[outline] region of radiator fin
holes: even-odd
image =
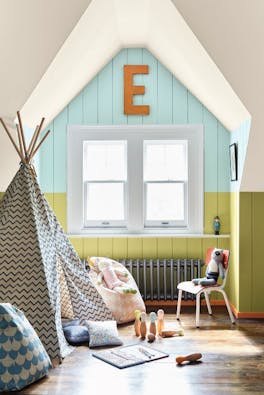
[[[119,259],[118,261],[126,267],[135,279],[144,301],[151,300],[155,300],[159,301],[166,300],[177,300],[178,296],[177,286],[179,282],[192,280],[190,279],[201,277],[201,269],[204,264],[204,261],[200,259],[180,259],[170,258],[168,259]],[[193,300],[194,296],[186,292],[182,295],[184,300]]]

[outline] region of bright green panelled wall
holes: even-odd
[[[239,251],[239,311],[260,312],[264,312],[263,283],[263,247],[264,233],[263,229],[264,219],[264,192],[241,192],[239,195],[239,215],[240,221],[239,232],[240,236]]]
[[[212,221],[215,215],[219,215],[221,220],[221,233],[230,233],[229,155],[228,148],[230,140],[230,134],[204,106],[146,49],[132,48],[121,50],[69,104],[53,121],[46,129],[51,129],[51,136],[41,150],[39,160],[39,177],[41,186],[64,228],[67,224],[66,211],[66,183],[67,179],[66,168],[66,129],[69,124],[183,124],[199,123],[204,125],[204,150],[205,154],[204,181],[204,233],[213,235]],[[214,238],[209,236],[208,238],[99,238],[81,238],[75,237],[70,239],[81,257],[89,255],[106,255],[114,258],[131,257],[203,257],[207,246],[218,246],[229,248],[229,238]],[[134,100],[135,104],[149,104],[151,113],[147,116],[128,116],[123,114],[123,64],[149,64],[149,75],[135,75],[134,85],[145,85],[145,95],[135,96]]]

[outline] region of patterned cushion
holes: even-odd
[[[123,343],[118,333],[116,321],[92,321],[86,320],[85,323],[88,329],[90,338],[89,347],[94,348],[92,347],[109,346],[118,346],[123,344]]]
[[[12,391],[19,390],[28,385],[47,375],[49,368],[51,368],[51,363],[47,353],[44,348],[35,331],[21,311],[8,303],[0,304],[0,391]]]

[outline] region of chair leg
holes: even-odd
[[[208,314],[211,315],[212,315],[212,311],[210,303],[209,297],[206,291],[204,293],[207,307],[208,311]]]
[[[197,329],[199,327],[200,311],[200,294],[197,294],[196,297],[196,325]]]
[[[181,306],[182,290],[179,290],[178,295],[177,307],[176,318],[177,320],[181,319],[179,318],[180,316]]]
[[[222,295],[223,294],[225,302],[229,315],[230,319],[233,325],[235,322],[235,321],[230,305],[226,294],[224,290],[221,290]]]

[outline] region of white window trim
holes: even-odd
[[[203,206],[204,186],[203,179],[204,175],[203,156],[203,125],[194,124],[192,125],[121,125],[116,126],[100,125],[91,126],[77,125],[69,125],[67,134],[67,230],[69,234],[82,235],[99,234],[97,235],[110,234],[161,234],[171,233],[180,234],[203,234]],[[92,229],[83,228],[83,141],[90,139],[99,140],[127,140],[135,142],[135,144],[131,144],[128,153],[128,175],[129,185],[128,218],[129,228],[111,229],[108,228]],[[144,204],[143,194],[144,184],[135,182],[137,178],[143,179],[143,144],[137,145],[138,140],[143,141],[144,139],[159,140],[188,139],[189,172],[188,177],[189,186],[188,195],[188,226],[180,228],[144,228],[143,208]],[[133,158],[137,158],[136,162]]]

